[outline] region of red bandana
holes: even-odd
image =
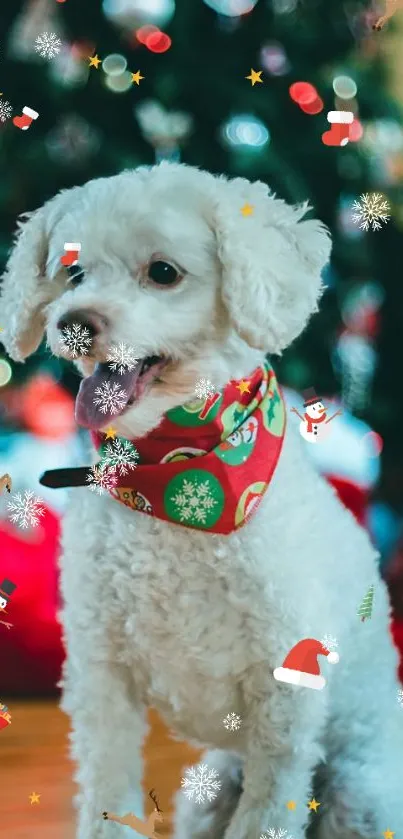
[[[320,417],[316,419],[312,419],[306,412],[304,415],[304,419],[306,420],[307,424],[307,429],[308,433],[312,433],[313,429],[313,426],[322,422],[326,420],[326,413],[323,413]]]
[[[225,388],[204,399],[190,402],[167,412],[159,426],[144,437],[132,441],[139,454],[139,464],[126,475],[118,478],[118,484],[110,492],[114,498],[134,510],[143,512],[174,523],[215,533],[228,534],[245,524],[258,505],[272,477],[281,451],[285,430],[285,411],[284,402],[271,366],[266,361],[245,380],[231,380]],[[107,464],[107,444],[104,433],[92,432],[93,442]]]

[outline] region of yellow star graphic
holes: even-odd
[[[132,78],[132,82],[134,82],[138,85],[140,84],[140,80],[144,79],[145,77],[142,76],[139,70],[135,73],[130,74]]]
[[[0,327],[0,332],[2,332],[4,328],[2,327]]]
[[[243,216],[250,216],[253,212],[254,207],[248,203],[247,203],[241,208],[241,212]]]
[[[238,385],[236,385],[236,387],[240,392],[242,396],[245,393],[250,393],[249,386],[249,382],[245,380],[242,379]]]
[[[286,805],[288,810],[295,810],[296,808],[296,802],[292,800],[289,800]]]
[[[263,71],[256,71],[251,68],[251,74],[245,78],[252,81],[251,82],[252,86],[254,86],[256,82],[257,83],[263,83],[263,81],[260,77]]]
[[[317,812],[317,809],[320,805],[320,803],[315,800],[315,798],[312,799],[312,800],[308,802],[308,804],[309,810]]]
[[[105,438],[108,439],[115,439],[116,435],[116,430],[111,426],[110,426],[106,429],[105,434]]]
[[[389,829],[388,829],[384,832],[383,833],[384,839],[393,839],[394,835],[395,832],[394,832]]]
[[[39,803],[40,797],[40,795],[33,792],[29,797],[31,805],[37,803]]]
[[[98,65],[102,63],[101,61],[96,54],[95,56],[89,57],[88,56],[89,62],[89,67],[90,67],[94,66],[97,70],[98,69]]]

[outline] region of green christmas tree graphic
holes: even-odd
[[[373,601],[374,597],[374,585],[371,585],[360,606],[358,610],[358,616],[361,617],[361,621],[364,622],[367,618],[371,618],[372,614]]]

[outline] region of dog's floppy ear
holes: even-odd
[[[300,334],[317,305],[322,291],[321,271],[330,256],[331,244],[327,229],[317,220],[300,221],[309,208],[307,204],[299,207],[292,207],[271,195],[266,185],[261,182],[251,183],[241,177],[228,182],[220,178],[217,183],[215,210],[215,230],[218,242],[218,254],[223,270],[222,296],[234,327],[249,345],[277,355]]]
[[[41,281],[44,277],[47,254],[47,237],[45,227],[45,207],[24,215],[25,220],[19,221],[16,240],[5,270],[0,287],[0,308],[3,330],[1,340],[10,356],[17,361],[22,361],[37,349],[41,341],[44,330],[43,305],[48,301],[49,291]]]

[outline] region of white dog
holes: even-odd
[[[389,635],[389,600],[369,538],[306,459],[298,433],[288,426],[278,463],[260,504],[245,526],[224,535],[134,511],[108,495],[99,496],[85,488],[73,490],[64,526],[62,567],[63,619],[68,656],[65,668],[63,707],[72,715],[72,746],[80,786],[78,839],[113,839],[129,829],[102,820],[102,811],[126,812],[129,807],[140,817],[141,754],[147,705],[155,706],[176,735],[211,748],[203,761],[218,771],[221,788],[213,802],[197,803],[178,793],[176,838],[186,839],[257,839],[263,831],[303,839],[309,822],[320,839],[377,839],[388,829],[403,838],[403,717],[397,701],[397,655]],[[37,349],[45,329],[52,352],[60,355],[61,331],[74,322],[90,329],[92,349],[76,363],[85,378],[76,405],[80,423],[103,429],[112,422],[119,436],[138,441],[158,427],[167,411],[194,400],[195,383],[204,376],[219,390],[233,379],[247,379],[268,353],[278,354],[302,332],[321,295],[320,273],[330,254],[328,231],[316,220],[302,220],[307,208],[293,208],[271,196],[264,183],[219,177],[182,165],[164,163],[92,182],[61,193],[32,215],[22,227],[3,280],[1,310],[5,346],[13,359],[22,360]],[[326,633],[339,639],[340,663],[333,668],[320,658],[328,684],[320,692],[275,681],[273,674],[291,648],[303,638],[321,639]],[[112,343],[133,346],[141,360],[128,398],[113,417],[100,415],[91,398]],[[82,241],[80,264],[69,271],[60,265],[64,242]],[[372,619],[362,623],[356,611],[371,583],[376,587]],[[232,711],[243,719],[239,731],[227,731],[222,720]],[[308,812],[315,785],[318,813]],[[178,428],[177,446],[186,445]]]

